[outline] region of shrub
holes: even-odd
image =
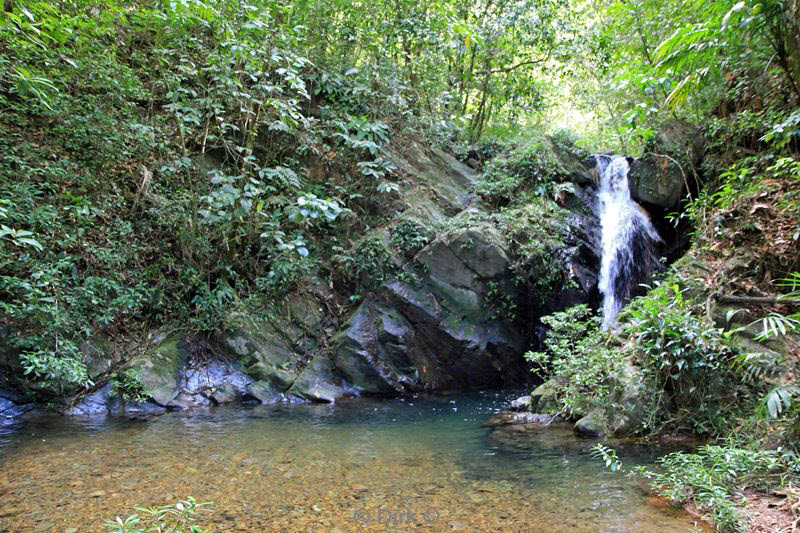
[[[543,305],[553,293],[567,283],[567,274],[556,253],[565,247],[563,236],[565,225],[566,211],[547,198],[537,198],[524,205],[505,209],[496,218],[498,225],[510,244],[513,254],[511,267],[518,281],[527,284],[534,294],[537,303]]]
[[[672,502],[681,505],[692,502],[716,525],[718,531],[744,532],[748,530],[746,518],[741,508],[741,493],[748,488],[769,493],[798,482],[800,471],[800,458],[794,453],[782,450],[750,450],[732,447],[707,445],[700,447],[696,453],[675,452],[660,458],[658,462],[661,468],[658,472],[647,468],[638,468],[637,472],[650,480],[653,487]]]
[[[127,369],[115,373],[111,375],[112,381],[112,394],[128,402],[146,402],[150,397],[148,390],[141,384],[137,378],[137,371],[133,369]]]
[[[744,399],[753,399],[742,373],[737,370],[735,350],[722,330],[698,317],[701,308],[686,297],[675,280],[668,279],[644,296],[633,301],[627,308],[621,318],[626,321],[624,328],[634,341],[635,359],[649,387],[654,393],[650,399],[644,427],[654,434],[668,426],[673,429],[687,429],[696,434],[719,435],[727,428],[729,417]]]
[[[547,352],[527,352],[524,357],[534,365],[534,371],[543,376],[549,376],[557,385],[558,398],[562,412],[569,414],[585,413],[596,407],[608,410],[621,408],[617,403],[624,393],[618,377],[625,371],[625,362],[618,352],[605,345],[606,334],[602,329],[602,320],[585,305],[578,305],[542,318],[542,322],[550,327],[545,342]]]
[[[411,220],[403,220],[390,227],[390,234],[394,245],[406,258],[410,258],[430,242],[430,238],[423,227],[419,224]]]
[[[487,169],[475,187],[475,193],[484,200],[495,207],[521,203],[528,200],[533,196],[545,196],[551,193],[555,183],[561,181],[559,162],[548,141],[541,139],[516,149],[508,156],[495,158],[487,165]]]

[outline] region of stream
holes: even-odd
[[[39,416],[0,428],[0,531],[102,532],[108,519],[131,514],[133,505],[155,506],[190,496],[213,503],[203,525],[214,531],[376,531],[414,527],[428,531],[691,532],[694,521],[685,512],[664,505],[644,493],[635,480],[608,471],[589,454],[593,441],[575,437],[569,425],[561,424],[534,430],[511,426],[492,430],[482,424],[518,394],[492,392],[386,400],[361,399],[333,404],[289,404],[270,406],[230,406],[169,413],[144,420],[107,417],[75,417]],[[663,450],[629,445],[617,449],[626,466],[651,463]]]

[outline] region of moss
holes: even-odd
[[[178,382],[180,371],[185,364],[187,358],[186,341],[182,336],[172,336],[166,340],[155,350],[134,359],[129,365],[136,379],[149,394],[153,400],[162,405],[167,405],[176,397],[178,390]]]

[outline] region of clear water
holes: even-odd
[[[661,238],[642,208],[631,198],[628,180],[629,166],[627,159],[622,156],[597,156],[601,180],[598,195],[600,203],[600,217],[602,232],[602,255],[599,288],[604,298],[604,324],[606,328],[613,324],[631,290],[630,284],[631,274],[637,270],[636,262],[646,260],[641,257],[636,257],[634,239],[649,239],[655,242],[660,242]]]
[[[382,401],[364,399],[333,405],[236,406],[167,414],[145,421],[105,418],[39,417],[2,430],[0,445],[0,531],[104,531],[105,521],[117,515],[128,516],[133,505],[158,505],[191,495],[214,506],[204,525],[215,531],[376,531],[414,527],[428,531],[681,532],[692,530],[694,522],[684,512],[661,505],[625,476],[606,471],[588,452],[594,442],[576,438],[568,426],[560,425],[534,430],[514,427],[492,430],[482,424],[506,405],[512,394],[486,392],[467,395]],[[620,450],[628,466],[653,460],[655,450],[628,446]]]

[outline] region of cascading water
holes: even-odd
[[[604,319],[604,328],[612,325],[625,302],[634,296],[640,285],[647,282],[652,271],[660,265],[656,252],[657,244],[662,242],[648,215],[640,205],[631,198],[628,181],[629,164],[624,156],[596,156],[601,181],[598,195],[602,233],[602,255],[599,288],[603,295]]]

